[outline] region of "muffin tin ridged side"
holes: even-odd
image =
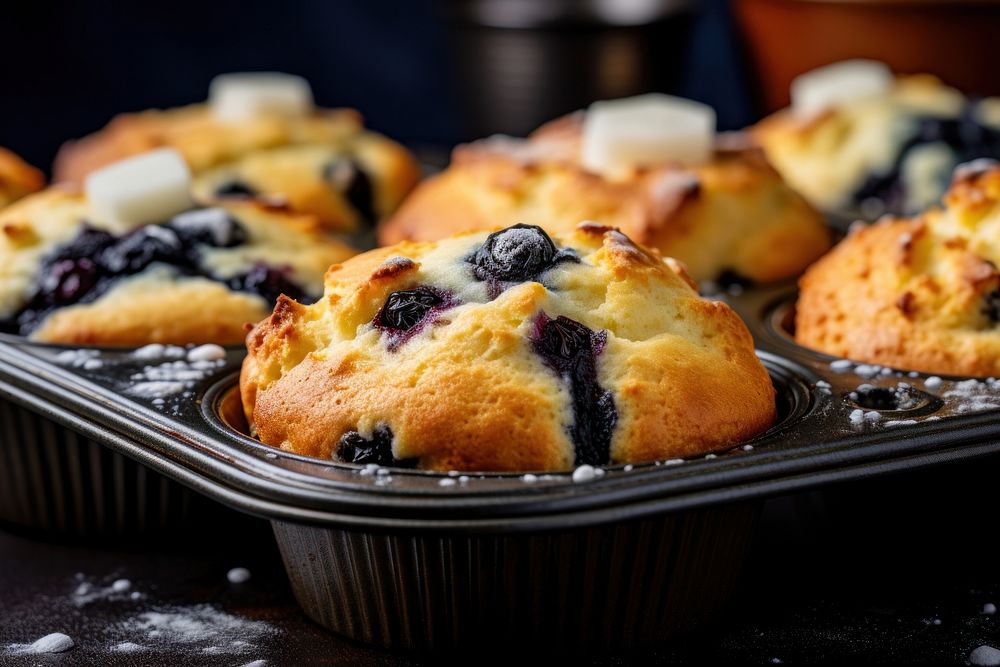
[[[192,514],[192,503],[198,502],[195,495],[185,487],[120,454],[10,400],[0,399],[0,522],[51,535],[85,538],[127,538],[160,533],[181,527]]]
[[[520,534],[438,535],[351,531],[272,521],[295,596],[308,615],[323,626],[345,637],[388,648],[424,651],[491,646],[500,651],[529,646],[548,647],[548,651],[578,653],[627,648],[666,639],[705,624],[720,614],[736,587],[751,540],[759,507],[758,503],[742,503],[568,531]]]

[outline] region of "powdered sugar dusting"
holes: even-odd
[[[68,635],[57,632],[45,636],[30,644],[12,644],[7,647],[10,652],[16,654],[46,654],[66,652],[74,647],[74,642]]]

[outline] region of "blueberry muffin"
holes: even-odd
[[[0,331],[42,342],[91,345],[132,346],[153,342],[181,344],[211,342],[234,345],[246,337],[245,325],[265,318],[280,294],[305,301],[322,293],[322,275],[329,266],[354,254],[348,247],[321,235],[314,218],[271,208],[262,202],[233,200],[205,207],[192,203],[190,209],[151,224],[125,224],[96,212],[84,194],[69,186],[55,186],[23,199],[0,212]]]
[[[768,428],[775,418],[775,393],[744,324],[727,305],[700,298],[683,269],[608,227],[588,223],[551,238],[539,227],[520,224],[492,233],[470,233],[435,242],[404,242],[357,256],[327,272],[325,297],[309,307],[281,297],[272,315],[249,334],[241,381],[244,409],[260,440],[286,451],[343,462],[465,471],[567,470],[576,465],[638,462],[699,454],[749,438]]]
[[[831,86],[839,84],[840,96],[812,104],[808,95],[800,91],[798,103],[793,86],[793,106],[762,121],[752,131],[771,161],[788,182],[820,209],[873,220],[883,214],[912,215],[941,199],[955,165],[981,157],[1000,158],[1000,99],[972,100],[928,75],[893,77],[881,63],[840,63],[812,74]],[[850,84],[858,76],[878,80],[856,91]]]
[[[294,211],[312,214],[330,231],[357,233],[370,230],[377,220],[393,211],[419,178],[419,167],[408,150],[382,135],[365,129],[358,113],[350,109],[315,109],[307,84],[296,76],[224,75],[213,82],[209,103],[119,115],[99,132],[64,146],[57,157],[54,170],[55,181],[81,182],[92,171],[120,159],[166,146],[181,152],[195,176],[194,191],[200,199],[263,197],[286,202]],[[280,83],[297,85],[294,105],[271,89]],[[274,105],[275,99],[287,104]]]
[[[0,208],[4,207],[26,195],[42,188],[44,184],[44,177],[40,172],[30,166],[10,151],[0,148]]]
[[[836,356],[905,369],[964,376],[1000,376],[1000,240],[1000,164],[981,160],[959,168],[941,207],[934,207],[912,219],[886,218],[871,226],[858,228],[802,277],[796,319],[796,340],[801,344]]]

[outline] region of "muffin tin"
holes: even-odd
[[[798,347],[788,332],[795,289],[787,285],[722,295],[746,320],[778,391],[780,422],[758,438],[706,457],[609,468],[585,482],[566,474],[455,474],[353,467],[276,451],[246,436],[236,388],[242,351],[233,349],[172,398],[133,394],[136,375],[171,359],[138,359],[131,350],[88,352],[89,371],[75,352],[7,337],[0,342],[0,521],[61,534],[133,534],[186,525],[192,501],[204,497],[271,520],[297,600],[315,621],[350,638],[394,648],[435,650],[478,645],[517,647],[541,642],[558,652],[618,649],[663,639],[705,623],[719,613],[738,582],[740,569],[751,543],[756,512],[763,497],[861,477],[981,456],[1000,450],[1000,383],[935,378],[836,359]]]

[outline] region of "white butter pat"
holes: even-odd
[[[85,192],[92,212],[100,219],[126,226],[161,222],[195,205],[191,193],[191,173],[181,155],[173,149],[160,149],[114,163],[90,174],[85,181]]]
[[[894,84],[893,74],[887,65],[878,61],[855,59],[832,64],[808,72],[797,77],[792,81],[790,92],[793,112],[797,115],[804,117],[814,116],[828,109],[852,102],[885,94],[891,90]]]
[[[275,72],[226,73],[213,78],[209,88],[209,100],[216,118],[222,122],[231,123],[246,122],[256,117],[269,115],[292,116],[304,114],[313,108],[314,102],[310,85],[303,77]]]
[[[695,164],[706,162],[712,155],[716,126],[716,114],[711,107],[694,101],[662,94],[648,94],[636,97],[594,103],[589,107],[584,119],[581,158],[584,168],[599,173],[610,175],[625,173],[634,168],[668,163]]]

